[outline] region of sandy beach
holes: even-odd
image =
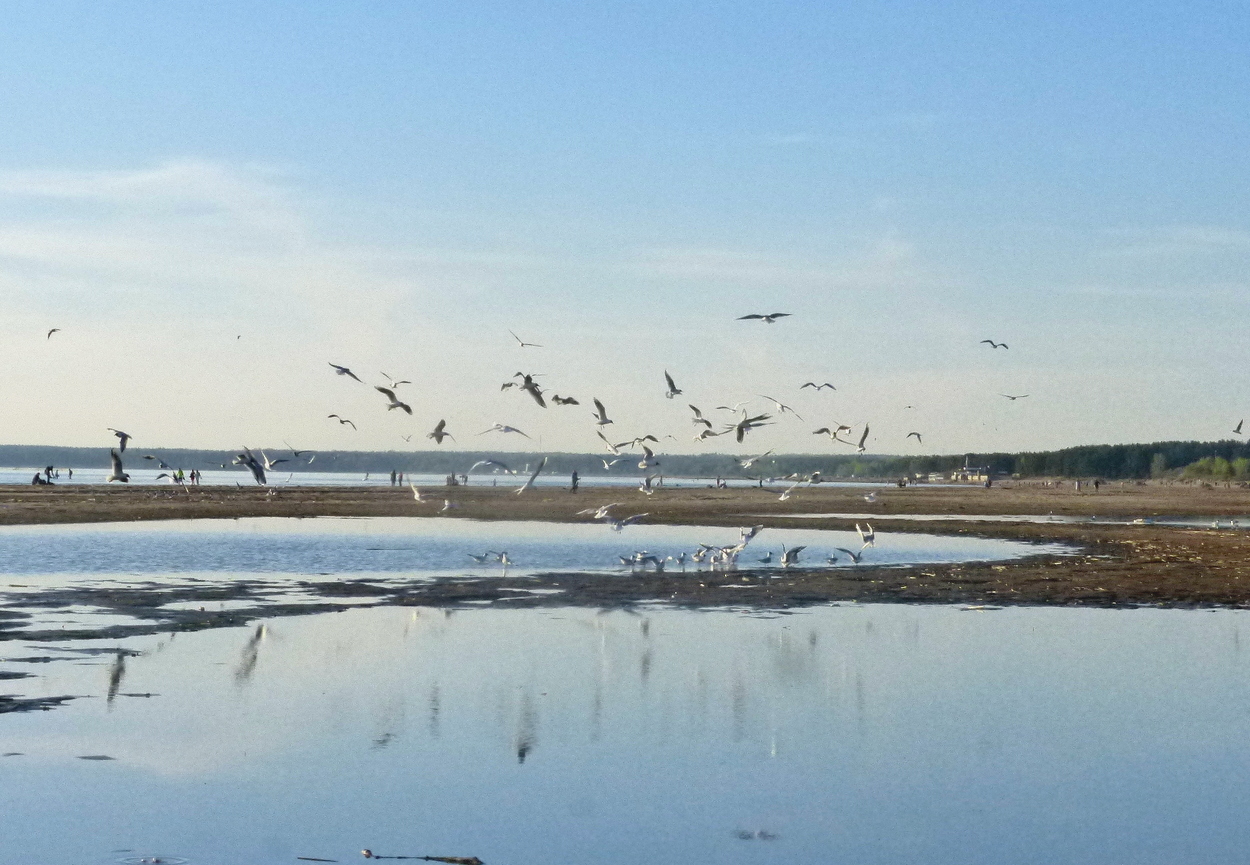
[[[575,495],[561,489],[537,489],[518,495],[511,489],[480,487],[430,488],[419,504],[407,489],[347,488],[140,488],[90,486],[0,489],[0,524],[259,517],[374,516],[437,516],[446,500],[453,505],[440,519],[576,521],[580,509],[618,501],[620,515],[646,512],[652,523],[847,529],[867,516],[878,531],[970,535],[1070,545],[1071,554],[1045,552],[1019,561],[902,567],[810,568],[682,572],[454,578],[384,586],[346,579],[326,593],[387,604],[446,606],[507,600],[509,606],[562,605],[617,606],[652,601],[695,607],[734,605],[781,608],[840,601],[938,603],[995,606],[1014,604],[1119,606],[1242,606],[1250,604],[1250,532],[1231,527],[1231,519],[1250,514],[1250,490],[1229,486],[1119,484],[1077,493],[1070,484],[1017,483],[992,487],[918,487],[877,490],[875,502],[866,501],[864,488],[805,487],[783,503],[772,490],[662,489],[649,497],[632,490],[585,488]],[[176,626],[191,629],[247,621],[257,614],[241,610],[224,613],[185,612]],[[183,591],[152,589],[147,595],[112,599],[133,614],[156,609]],[[1224,518],[1223,528],[1124,523],[1157,517]],[[1050,515],[1070,522],[986,522],[969,516]],[[518,588],[559,587],[560,593],[518,595]],[[904,519],[911,515],[948,515],[947,519],[919,521]],[[91,602],[110,605],[104,595]]]

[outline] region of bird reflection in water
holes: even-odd
[[[532,699],[528,691],[522,693],[518,730],[516,740],[516,751],[518,764],[523,764],[530,753],[536,745],[537,714],[534,708]]]
[[[126,652],[118,648],[114,662],[110,667],[106,702],[110,710],[119,690],[121,684],[126,672]]]
[[[441,701],[440,688],[437,682],[432,687],[428,703],[429,711],[428,726],[431,738],[438,739],[440,734],[440,721]]]
[[[258,661],[259,646],[266,636],[267,630],[265,623],[257,626],[245,645],[241,653],[240,662],[234,673],[234,678],[237,684],[246,684],[250,681]]]

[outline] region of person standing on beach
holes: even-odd
[[[573,469],[571,476],[571,492],[575,494],[578,490],[579,480],[579,476],[577,471]]]

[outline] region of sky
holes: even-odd
[[[1250,9],[1235,3],[463,3],[75,3],[9,2],[0,39],[0,394],[0,443],[109,447],[111,426],[133,434],[133,447],[421,449],[440,418],[455,437],[442,448],[599,451],[590,398],[605,402],[616,441],[651,432],[669,452],[850,452],[811,431],[830,424],[870,425],[869,452],[910,454],[1035,450],[1097,443],[1226,438],[1250,407],[1244,328],[1249,308]],[[766,395],[794,408],[738,445],[727,437],[696,444],[687,403],[729,420],[717,404],[774,410]],[[519,370],[583,405],[543,409],[504,382]],[[386,411],[383,374],[412,381],[397,393],[415,412]],[[738,315],[791,312],[772,326]],[[329,363],[352,367],[365,384],[335,375]],[[479,432],[501,422],[532,437]],[[664,399],[666,369],[684,393]],[[807,380],[833,383],[838,390],[799,390]]]

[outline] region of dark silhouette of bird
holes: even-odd
[[[980,344],[989,344],[994,349],[1000,348],[1009,349],[1009,346],[1005,343],[997,343],[990,339],[980,340]]]
[[[328,364],[335,370],[336,374],[341,376],[345,375],[350,377],[359,382],[362,381],[349,368],[331,363]]]
[[[340,424],[346,424],[352,426],[353,430],[357,429],[356,425],[350,420],[343,418],[336,414],[330,413],[332,414],[327,415],[327,418],[333,418],[337,419]]]
[[[433,431],[425,437],[436,440],[436,444],[441,445],[443,438],[448,437],[455,441],[454,436],[445,431],[446,423],[446,419],[439,421]]]
[[[739,317],[735,320],[760,320],[767,324],[774,324],[778,318],[791,316],[787,313],[773,313],[771,314],[751,314]]]
[[[54,333],[62,331],[60,328],[52,328],[47,332],[46,336],[46,340],[50,340],[51,337]]]
[[[814,382],[810,381],[800,386],[800,389],[811,387],[818,391],[827,388],[832,390],[836,390],[836,387],[830,383],[826,382],[818,384]]]

